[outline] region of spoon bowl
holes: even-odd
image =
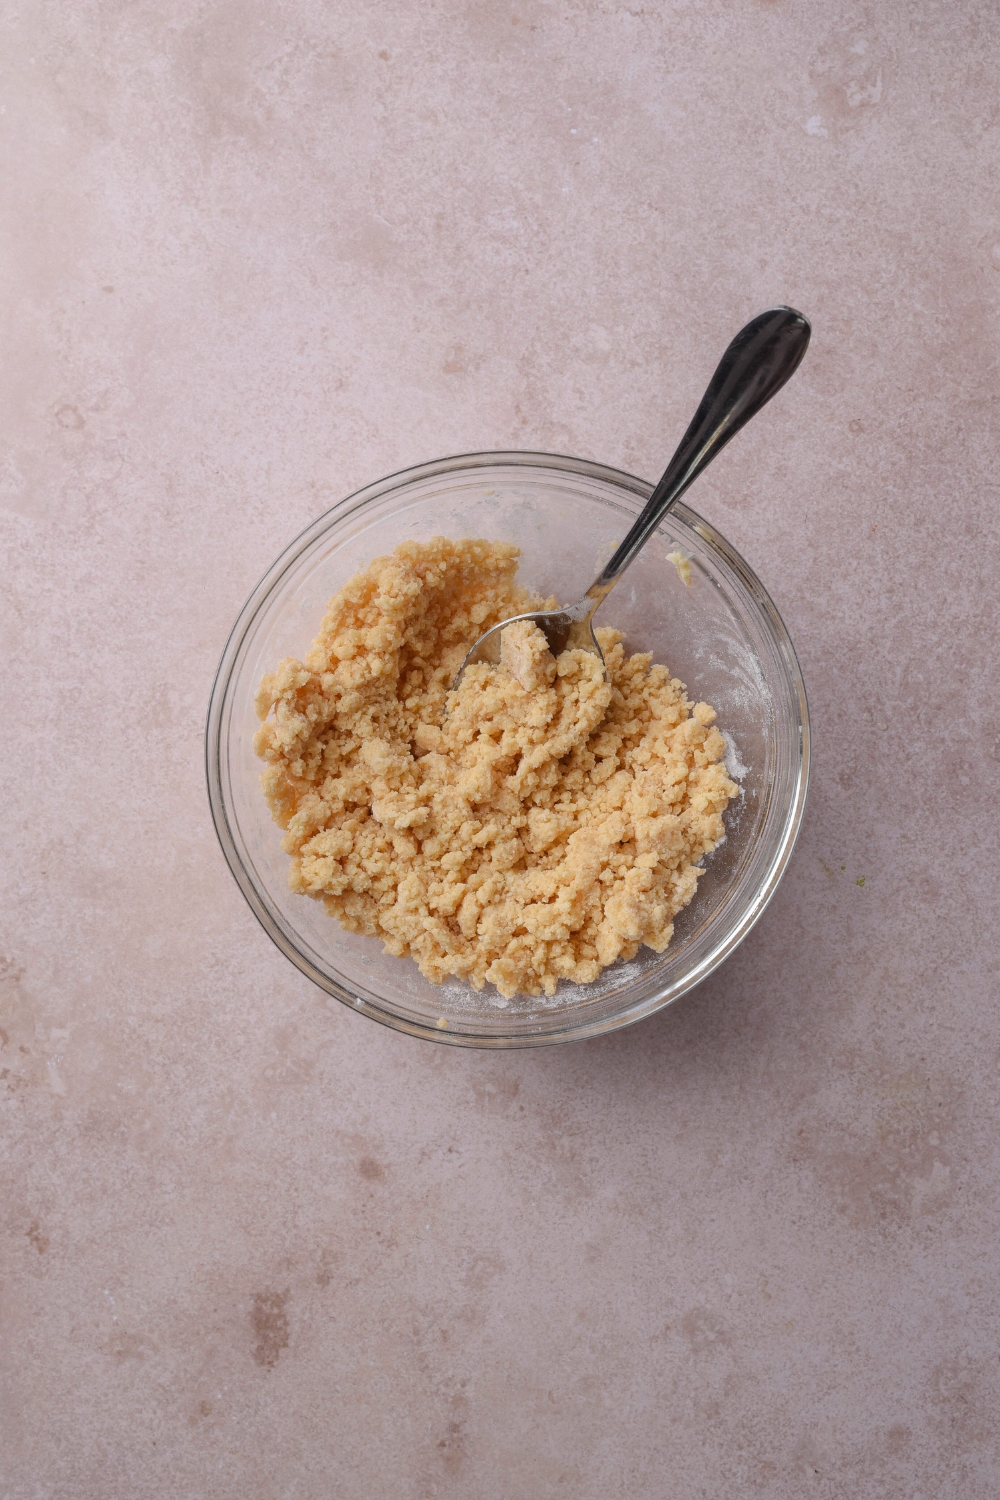
[[[581,649],[599,657],[604,668],[604,658],[592,626],[593,606],[588,598],[571,608],[529,612],[508,618],[494,626],[481,637],[467,655],[455,680],[454,687],[458,686],[466,669],[476,663],[500,664],[501,655],[501,634],[508,626],[521,621],[531,621],[541,629],[546,638],[551,655],[557,656],[566,649]]]

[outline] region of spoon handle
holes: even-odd
[[[780,306],[761,313],[745,325],[729,345],[712,378],[699,407],[666,470],[636,522],[586,595],[598,603],[606,596],[672,506],[702,472],[728,441],[778,392],[798,367],[809,341],[811,328],[805,316],[791,308]]]

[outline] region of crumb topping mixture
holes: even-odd
[[[725,746],[711,706],[687,701],[684,686],[646,654],[626,656],[620,631],[597,629],[610,680],[590,653],[570,649],[554,659],[538,626],[524,621],[503,631],[500,666],[471,666],[455,694],[448,690],[468,648],[481,633],[511,615],[556,602],[538,600],[516,584],[518,549],[504,542],[435,540],[400,544],[391,556],[376,559],[334,596],[305,662],[287,659],[260,683],[255,750],[266,762],[261,781],[273,816],[284,831],[291,889],[320,900],[346,930],[377,937],[392,955],[412,958],[435,984],[452,976],[480,989],[488,982],[503,996],[553,994],[560,978],[586,985],[614,960],[633,958],[642,944],[662,952],[671,940],[674,916],[695,895],[701,858],[724,836],[722,812],[737,790],[722,765]]]

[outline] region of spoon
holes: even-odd
[[[781,305],[757,315],[740,330],[723,355],[695,415],[663,475],[628,534],[580,601],[564,609],[527,612],[498,623],[478,639],[466,656],[452,686],[457,689],[467,668],[476,662],[500,663],[501,631],[516,621],[533,621],[542,631],[554,657],[567,648],[584,649],[605,662],[592,628],[593,616],[673,505],[728,442],[776,394],[796,370],[807,348],[811,325],[801,313]]]

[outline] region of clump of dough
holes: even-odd
[[[256,751],[268,764],[260,779],[274,818],[284,830],[292,889],[320,900],[347,930],[378,937],[389,954],[412,957],[428,980],[458,978],[479,989],[490,982],[502,996],[553,994],[560,978],[586,985],[614,960],[633,958],[642,944],[662,952],[671,940],[674,916],[695,895],[701,858],[724,836],[722,812],[737,790],[722,766],[725,745],[708,704],[690,704],[680,683],[646,654],[625,656],[618,630],[597,629],[610,681],[596,656],[572,649],[554,659],[538,626],[522,621],[501,632],[501,665],[475,664],[449,698],[449,686],[471,642],[494,624],[540,604],[516,584],[518,550],[510,544],[439,539],[402,545],[355,577],[335,596],[305,662],[287,659],[259,687]]]
[[[682,583],[687,587],[691,587],[691,566],[690,561],[680,550],[673,550],[667,554],[667,560],[674,564],[677,574]]]
[[[526,691],[530,692],[551,685],[556,677],[557,668],[542,631],[531,620],[515,621],[500,632],[501,646],[500,665]]]

